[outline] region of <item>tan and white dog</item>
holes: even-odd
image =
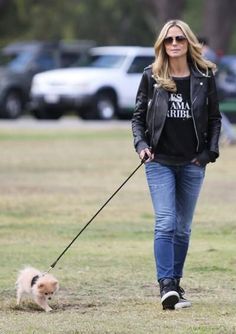
[[[52,309],[48,304],[48,300],[51,300],[51,298],[59,288],[59,284],[57,279],[52,275],[47,273],[43,273],[36,269],[32,267],[27,267],[20,271],[16,282],[17,292],[17,305],[19,305],[23,294],[27,294],[32,296],[35,302],[47,312],[51,311]]]

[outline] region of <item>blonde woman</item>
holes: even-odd
[[[132,126],[135,148],[140,158],[146,160],[145,167],[147,180],[152,200],[155,216],[154,248],[157,276],[160,287],[161,302],[164,309],[174,309],[192,306],[191,302],[183,297],[184,291],[180,286],[185,261],[188,249],[193,215],[204,177],[206,165],[210,162],[214,162],[219,155],[219,149],[218,145],[221,123],[215,81],[213,73],[216,67],[213,63],[204,59],[201,54],[202,46],[190,28],[185,22],[178,20],[171,20],[164,25],[155,43],[155,51],[156,57],[154,63],[145,69],[138,89],[135,108],[132,121]]]

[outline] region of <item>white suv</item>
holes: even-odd
[[[54,70],[35,75],[31,88],[31,99],[32,111],[37,118],[44,119],[58,119],[66,110],[76,110],[79,116],[84,119],[100,119],[107,120],[115,117],[122,118],[129,118],[135,102],[135,97],[143,69],[154,61],[154,52],[153,48],[143,47],[121,46],[123,47],[113,46],[115,47],[98,47],[90,49],[91,58],[88,66]]]

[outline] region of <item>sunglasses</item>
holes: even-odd
[[[170,45],[173,44],[174,40],[175,40],[176,43],[182,43],[186,41],[188,39],[185,36],[181,35],[173,37],[172,36],[168,37],[167,36],[164,40],[164,44],[166,45]]]

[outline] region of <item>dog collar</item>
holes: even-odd
[[[34,283],[35,285],[38,279],[39,279],[39,275],[37,275],[33,277],[31,283],[31,287],[33,287]]]

